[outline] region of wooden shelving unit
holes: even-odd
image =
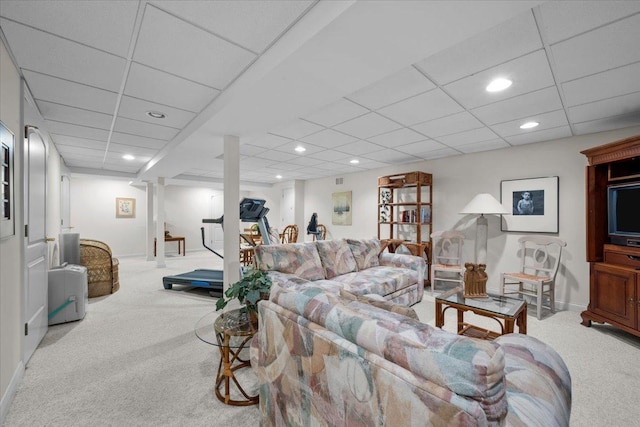
[[[417,171],[378,177],[378,238],[382,240],[389,239],[395,243],[389,246],[392,251],[400,244],[408,248],[414,255],[423,256],[430,262],[431,256],[432,209],[432,175],[426,172]]]

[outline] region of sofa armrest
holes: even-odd
[[[424,258],[417,256],[407,254],[389,253],[384,252],[379,255],[379,262],[381,266],[389,266],[407,268],[416,271],[418,274],[418,283],[423,283],[427,266]]]

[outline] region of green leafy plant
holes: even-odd
[[[249,269],[238,282],[231,285],[225,292],[223,297],[219,298],[216,304],[216,310],[220,310],[226,307],[227,304],[236,298],[242,304],[246,304],[248,311],[257,312],[257,304],[259,300],[267,298],[271,289],[272,281],[267,271],[253,269]]]

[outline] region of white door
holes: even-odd
[[[208,235],[208,245],[214,249],[222,249],[224,245],[224,238],[223,227],[219,224],[209,224]],[[224,212],[223,195],[212,195],[210,199],[210,214],[209,218],[214,219],[223,216]]]
[[[34,127],[27,127],[24,154],[25,204],[24,208],[25,216],[25,281],[23,290],[25,335],[23,350],[23,355],[25,366],[47,331],[48,325],[48,271],[46,231],[46,150],[44,142]]]
[[[282,230],[286,226],[291,224],[295,224],[295,201],[294,188],[285,188],[282,190],[281,207],[280,205],[281,219],[281,225]]]

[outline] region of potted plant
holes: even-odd
[[[269,295],[272,281],[267,271],[250,268],[239,281],[234,283],[227,289],[222,297],[218,299],[216,306],[216,310],[221,310],[225,308],[228,303],[236,298],[240,303],[245,305],[250,318],[254,324],[257,324],[257,303],[262,299],[267,299]]]

